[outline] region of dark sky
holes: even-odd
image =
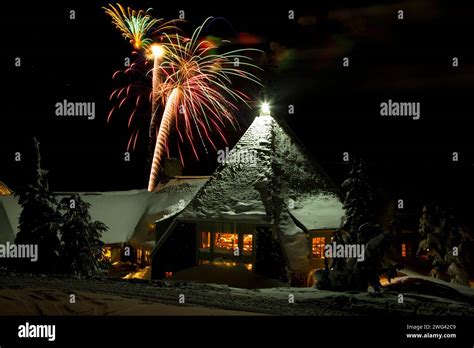
[[[472,210],[474,149],[469,121],[473,113],[472,99],[474,76],[471,8],[448,8],[445,1],[410,0],[406,1],[380,1],[326,1],[282,4],[275,2],[258,4],[254,1],[214,1],[186,3],[151,1],[123,1],[122,5],[145,9],[152,6],[158,17],[175,18],[179,10],[185,10],[187,22],[183,28],[187,34],[208,16],[224,17],[231,26],[222,22],[213,26],[208,34],[234,40],[265,51],[260,61],[266,71],[261,77],[266,85],[265,94],[272,103],[274,115],[287,123],[339,185],[348,171],[342,160],[342,151],[361,154],[368,163],[371,177],[382,200],[405,198],[418,210],[422,201],[433,199],[443,201],[467,212]],[[141,139],[130,163],[122,161],[130,132],[127,126],[125,113],[116,115],[111,124],[106,125],[106,117],[113,104],[108,100],[109,93],[118,86],[111,77],[131,51],[129,45],[114,28],[101,9],[107,2],[84,2],[48,3],[27,6],[20,2],[5,7],[0,15],[0,26],[4,35],[0,52],[2,79],[0,118],[0,178],[14,188],[22,185],[25,162],[14,163],[14,151],[28,151],[28,140],[37,135],[42,145],[44,167],[49,169],[52,189],[60,191],[122,190],[145,187],[148,175],[145,158],[146,139]],[[59,118],[54,115],[55,103],[64,99],[75,101],[92,101],[96,103],[96,120]],[[379,113],[380,102],[388,100],[421,102],[421,119],[417,121],[398,118],[382,118]],[[210,174],[216,166],[215,153],[208,156],[201,150],[201,162],[187,159],[186,174]],[[233,144],[257,114],[256,110],[243,109],[237,114],[242,129],[236,132],[229,128],[228,137]],[[263,92],[249,86],[249,93],[258,101]],[[452,151],[460,151],[460,163],[451,163]],[[343,68],[341,59],[346,56],[350,58],[350,68]],[[22,57],[22,67],[14,67],[14,57]],[[452,57],[459,57],[460,67],[451,67]],[[72,21],[68,18],[70,8],[76,10],[76,19]],[[404,10],[405,20],[397,20],[398,9]],[[288,115],[288,104],[295,105],[295,115]],[[288,10],[295,10],[295,20],[288,20]]]

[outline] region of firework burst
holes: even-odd
[[[129,6],[126,11],[123,6],[117,3],[115,8],[113,5],[109,4],[109,8],[103,7],[106,13],[112,18],[112,22],[121,33],[124,38],[129,40],[135,49],[147,48],[152,41],[147,35],[156,24],[160,21],[152,17],[147,13],[151,10],[149,9],[145,11],[141,10],[137,11],[132,9]]]
[[[128,118],[127,122],[128,128],[132,130],[127,147],[127,151],[135,148],[141,127],[148,127],[149,119],[149,107],[151,95],[150,82],[147,73],[150,69],[149,64],[139,53],[133,52],[134,61],[129,67],[115,72],[112,77],[121,87],[115,89],[111,94],[109,99],[115,104],[110,111],[107,118],[107,124],[117,112],[128,113]]]
[[[111,98],[116,100],[117,104],[110,112],[107,120],[109,121],[113,113],[131,101],[134,106],[128,121],[129,128],[136,117],[137,111],[145,100],[150,102],[152,107],[148,132],[150,149],[153,154],[148,190],[153,191],[160,173],[162,160],[165,154],[169,154],[169,140],[172,130],[176,131],[178,138],[178,148],[182,164],[184,162],[179,143],[189,142],[194,156],[198,158],[195,143],[197,138],[204,146],[207,141],[217,151],[210,133],[217,132],[226,144],[227,142],[222,128],[228,123],[236,125],[234,113],[238,108],[238,103],[242,102],[248,105],[249,97],[233,87],[231,77],[237,77],[260,84],[259,79],[245,69],[258,68],[245,53],[252,51],[262,52],[254,49],[242,49],[218,54],[218,47],[209,40],[200,40],[201,32],[213,18],[209,18],[195,30],[191,38],[186,38],[179,34],[174,21],[162,24],[161,20],[152,18],[147,11],[137,11],[117,5],[104,9],[124,38],[128,39],[134,48],[133,54],[137,57],[134,63],[126,69],[116,72],[113,77],[124,76],[130,80],[132,75],[138,76],[124,87],[117,89],[112,93]],[[133,132],[128,143],[127,150],[136,146],[139,130]],[[157,129],[160,106],[164,107],[158,130]],[[144,97],[145,91],[149,91],[148,97]],[[168,34],[172,29],[175,34]],[[149,81],[151,75],[151,92]],[[153,68],[149,68],[152,60]],[[147,73],[139,73],[146,69]]]
[[[155,86],[154,96],[164,104],[164,110],[157,136],[148,187],[149,192],[153,190],[160,172],[163,155],[168,152],[168,142],[171,129],[174,123],[179,138],[182,142],[186,139],[190,142],[194,155],[198,158],[192,128],[196,130],[202,143],[206,140],[216,149],[210,133],[215,131],[226,141],[222,128],[227,121],[235,125],[234,113],[237,109],[237,103],[242,102],[248,105],[249,97],[243,93],[233,88],[231,77],[239,77],[260,84],[259,78],[244,69],[249,68],[258,68],[245,53],[259,50],[251,49],[241,49],[219,54],[214,44],[206,40],[199,40],[202,31],[212,18],[208,18],[203,24],[196,29],[190,39],[184,38],[178,34],[172,35],[164,34],[164,57],[159,67],[162,78],[159,84]]]
[[[146,102],[150,100],[152,107],[152,116],[148,126],[149,141],[151,150],[154,143],[157,119],[156,121],[157,105],[156,100],[150,87],[148,81],[144,81],[149,77],[150,65],[150,60],[154,61],[152,86],[159,84],[160,79],[156,67],[161,61],[157,48],[159,48],[165,44],[158,44],[154,41],[161,41],[163,31],[176,32],[180,30],[174,25],[182,20],[177,20],[165,22],[161,19],[155,19],[148,12],[152,9],[136,11],[128,7],[126,11],[123,6],[118,3],[114,6],[109,3],[109,7],[102,7],[108,15],[112,18],[112,22],[121,33],[124,38],[128,39],[134,50],[132,54],[134,58],[134,62],[127,68],[114,73],[113,78],[125,77],[128,81],[125,86],[114,91],[111,95],[110,99],[116,99],[116,104],[110,112],[107,121],[108,123],[116,110],[126,108],[127,104],[132,105],[132,110],[129,116],[128,123],[128,128],[132,127],[142,110],[141,106]],[[128,143],[127,150],[135,147],[140,129],[134,129]]]
[[[123,6],[117,3],[115,7],[111,4],[107,7],[102,7],[111,18],[114,25],[122,34],[124,38],[129,40],[130,44],[137,50],[143,49],[147,50],[153,42],[152,36],[159,32],[170,30],[176,30],[175,21],[169,22],[163,22],[163,19],[154,19],[149,13],[150,9],[137,11],[132,9],[129,6],[126,11]]]

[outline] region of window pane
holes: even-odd
[[[251,234],[244,234],[243,237],[243,254],[246,255],[252,255],[253,247],[253,235]]]
[[[404,242],[401,247],[401,251],[402,257],[406,257],[407,256],[406,245]]]
[[[234,251],[238,246],[238,234],[226,233],[216,233],[215,238],[215,244],[214,251],[217,253],[225,253],[230,254],[234,252]]]
[[[312,253],[315,258],[324,258],[324,250],[326,243],[326,238],[324,237],[316,237],[312,239]]]
[[[209,251],[210,249],[210,232],[201,232],[200,250],[203,251]]]

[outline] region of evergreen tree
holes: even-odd
[[[427,254],[432,263],[432,268],[430,276],[454,283],[466,285],[469,285],[467,270],[471,262],[471,257],[473,253],[473,238],[460,227],[452,211],[446,211],[437,206],[433,207],[425,205],[419,223],[419,232],[421,239],[417,252],[418,257],[423,251]]]
[[[31,272],[52,273],[57,271],[60,251],[60,241],[58,236],[59,226],[59,215],[57,211],[57,203],[54,197],[50,191],[47,176],[47,172],[41,168],[41,159],[40,154],[39,143],[34,137],[33,142],[33,163],[31,172],[29,176],[30,183],[19,193],[19,203],[22,207],[22,211],[19,218],[19,231],[15,240],[15,244],[33,244],[38,245],[38,262],[33,262],[26,260],[18,260],[16,269],[20,271]]]
[[[98,273],[101,267],[100,262],[103,244],[101,241],[102,234],[107,230],[107,226],[101,222],[97,221],[91,221],[91,217],[89,213],[90,204],[83,201],[77,193],[68,197],[63,198],[60,203],[60,208],[63,213],[62,217],[61,234],[63,270],[67,273],[90,276]]]
[[[392,279],[397,270],[401,269],[402,265],[391,265],[386,255],[390,253],[393,242],[393,228],[385,233],[380,226],[373,223],[374,217],[374,196],[368,178],[366,168],[362,160],[352,161],[352,166],[349,176],[341,186],[346,193],[343,205],[346,212],[343,229],[336,231],[333,240],[336,244],[356,244],[365,245],[364,261],[358,261],[354,258],[333,258],[330,265],[327,261],[324,269],[315,274],[318,288],[338,291],[353,290],[366,291],[369,285],[373,287],[375,291],[379,291],[380,285],[379,276],[385,274]]]
[[[344,229],[348,231],[350,234],[352,242],[357,242],[358,240],[357,234],[361,226],[366,223],[371,223],[373,219],[373,204],[374,198],[372,190],[369,184],[366,167],[362,160],[354,160],[352,163],[352,167],[348,178],[342,183],[342,188],[345,193],[345,197],[343,205],[345,212],[345,218]]]

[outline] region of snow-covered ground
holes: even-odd
[[[190,316],[211,316],[258,315],[257,313],[193,306],[188,306],[165,304],[157,302],[151,302],[145,299],[135,298],[129,298],[121,296],[99,293],[94,293],[79,291],[75,293],[77,301],[73,304],[68,302],[69,294],[60,290],[34,288],[36,289],[0,289],[0,302],[2,306],[0,311],[1,315],[20,315],[24,316],[39,315],[55,316],[72,315],[96,315],[103,316],[116,315],[125,316],[129,315],[138,316],[169,316],[181,315]]]
[[[111,308],[110,314],[120,314],[121,301],[134,300],[127,303],[136,305],[138,311],[141,307],[140,303],[156,304],[159,309],[159,304],[182,307],[195,307],[276,315],[316,315],[320,316],[343,315],[355,316],[362,315],[439,315],[474,316],[474,290],[440,283],[429,278],[417,277],[404,277],[385,289],[381,295],[368,292],[338,292],[322,291],[310,288],[289,288],[285,287],[251,290],[228,287],[224,285],[183,282],[153,281],[123,281],[104,279],[82,279],[71,277],[56,277],[17,275],[7,275],[3,274],[0,290],[0,315],[15,315],[14,305],[22,306],[21,301],[27,300],[33,306],[63,305],[70,293],[84,294],[81,300],[86,301],[83,314],[95,314],[87,312],[87,308],[97,308],[94,303],[96,295],[99,303],[107,299],[107,308]],[[192,311],[187,311],[180,308],[166,307],[166,312],[178,315],[193,315]],[[12,289],[28,290],[17,297],[12,294]],[[179,304],[180,295],[185,295],[185,304]],[[399,302],[399,294],[403,294],[403,303]],[[151,314],[144,309],[144,314]],[[40,295],[35,297],[36,290]],[[64,294],[63,298],[57,294]],[[103,310],[99,314],[106,314]]]

